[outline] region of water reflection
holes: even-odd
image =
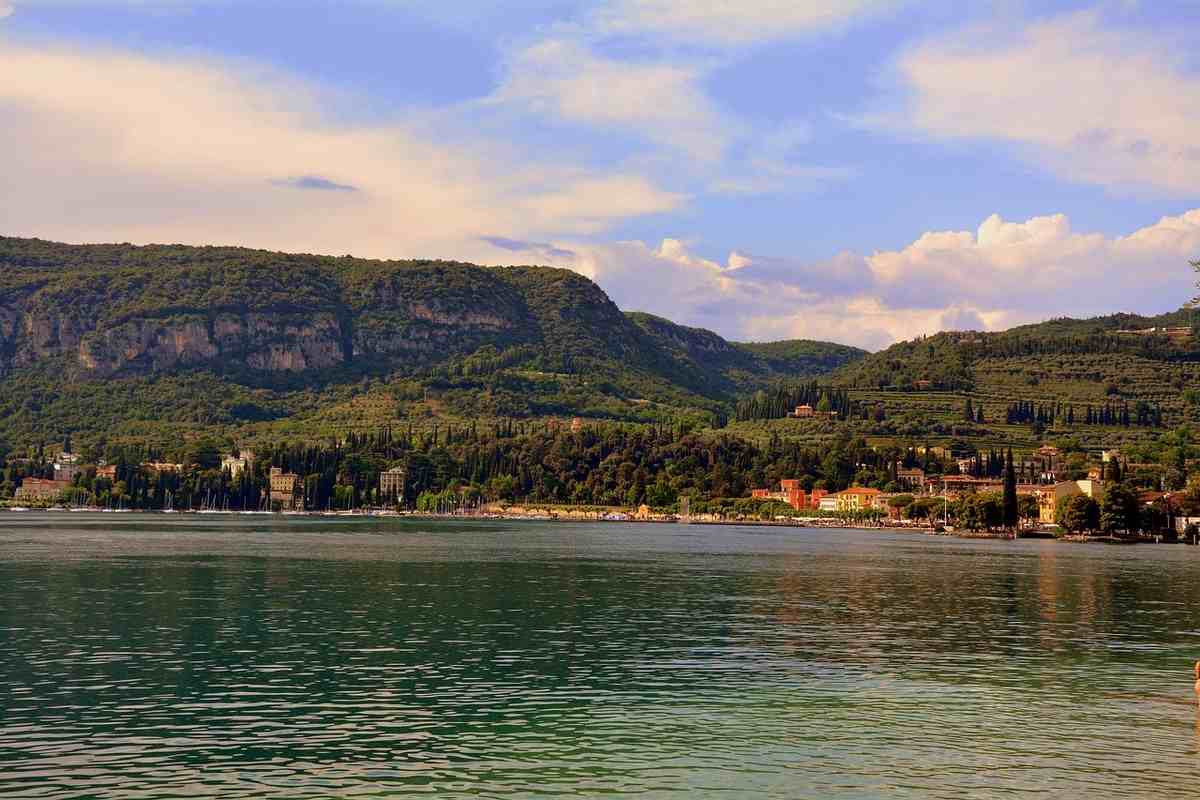
[[[1070,547],[1043,542],[971,542],[878,534],[655,526],[458,525],[237,521],[220,523],[139,518],[120,525],[56,520],[52,529],[0,522],[0,795],[162,797],[184,794],[293,797],[422,792],[451,797],[581,793],[852,797],[1099,793],[1151,798],[1191,790],[1200,736],[1189,671],[1200,643],[1200,567],[1191,549]]]

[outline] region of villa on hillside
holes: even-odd
[[[272,505],[279,504],[283,510],[297,510],[303,508],[303,500],[295,498],[295,492],[300,480],[300,476],[293,473],[286,473],[278,467],[271,467],[269,475],[270,493],[270,501]]]

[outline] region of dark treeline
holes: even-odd
[[[1127,354],[1155,360],[1187,360],[1196,356],[1195,349],[1182,349],[1166,335],[1144,335],[1118,334],[1113,329],[1098,330],[1070,335],[1057,334],[1053,331],[1055,324],[1089,325],[1087,321],[1066,320],[1058,323],[1054,321],[1044,324],[1041,329],[1026,331],[1019,329],[993,335],[965,346],[970,357],[1000,357],[1041,356],[1067,354]]]
[[[752,488],[775,485],[783,478],[798,478],[806,488],[844,489],[853,484],[886,488],[894,485],[897,468],[919,466],[935,472],[948,468],[944,462],[913,448],[872,449],[864,440],[842,437],[818,449],[774,438],[762,446],[730,436],[700,437],[683,427],[603,425],[572,431],[566,426],[505,421],[489,427],[459,426],[424,431],[388,430],[321,444],[280,444],[257,448],[255,463],[236,477],[220,466],[220,452],[212,443],[196,443],[181,469],[153,468],[147,463],[150,452],[135,448],[107,450],[105,460],[116,468],[114,478],[100,477],[95,466],[85,467],[73,483],[71,502],[129,508],[267,510],[271,466],[298,476],[296,497],[308,511],[387,506],[439,510],[492,501],[671,507],[684,495],[699,501],[745,497]],[[5,462],[0,495],[10,496],[24,477],[48,477],[53,471],[49,462],[30,457]],[[379,488],[380,473],[395,466],[406,470],[402,497],[382,497]]]
[[[1061,403],[1035,403],[1031,401],[1018,401],[1007,406],[1006,421],[1010,424],[1030,424],[1053,425],[1060,422],[1069,425],[1083,425],[1163,427],[1163,416],[1161,408],[1140,400],[1132,411],[1128,404],[1106,404],[1098,409],[1088,405],[1081,412],[1073,406]]]
[[[808,405],[818,412],[834,412],[839,419],[846,419],[855,412],[847,391],[819,385],[816,381],[796,386],[781,386],[768,390],[761,390],[737,403],[735,416],[738,421],[784,418],[799,406]]]

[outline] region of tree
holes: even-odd
[[[1083,494],[1076,494],[1060,499],[1056,511],[1056,518],[1059,525],[1068,532],[1077,533],[1097,529],[1099,522],[1099,506],[1095,500]]]
[[[1102,504],[1099,522],[1102,530],[1109,533],[1123,532],[1136,533],[1140,528],[1140,510],[1137,490],[1125,483],[1117,483],[1107,488]]]
[[[914,496],[910,494],[901,494],[890,497],[887,502],[889,507],[897,512],[900,516],[904,516],[905,510],[910,508],[914,504],[915,500]]]
[[[1010,448],[1007,453],[1003,491],[1003,505],[1002,510],[1004,527],[1015,530],[1019,522],[1019,512],[1017,492],[1017,484],[1012,449]]]
[[[1197,273],[1200,273],[1200,260],[1189,261],[1190,264]],[[1195,306],[1200,304],[1200,295],[1192,300],[1190,305]],[[1197,283],[1197,288],[1200,288],[1200,282]]]
[[[1018,495],[1018,514],[1019,518],[1027,520],[1038,520],[1040,513],[1040,507],[1037,498],[1030,494]]]
[[[206,469],[213,469],[220,465],[221,461],[220,446],[214,441],[207,437],[196,440],[189,445],[186,452],[186,459],[189,464],[194,464]]]
[[[1140,528],[1149,533],[1166,531],[1169,526],[1169,509],[1160,502],[1142,507],[1140,511]]]

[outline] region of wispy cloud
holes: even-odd
[[[441,137],[437,131],[395,123],[344,125],[325,117],[322,89],[279,74],[219,63],[69,47],[28,46],[0,39],[0,168],[7,191],[0,193],[0,217],[10,231],[72,241],[159,241],[244,243],[280,249],[387,256],[483,257],[495,250],[478,239],[478,231],[499,229],[532,240],[558,235],[592,235],[626,218],[676,209],[684,200],[636,171],[617,168],[594,170],[483,137]],[[279,176],[296,176],[285,185],[314,191],[278,191]]]
[[[721,157],[731,136],[738,132],[738,125],[719,114],[699,85],[708,70],[701,64],[647,59],[616,59],[598,55],[584,40],[568,37],[543,39],[517,51],[508,62],[503,83],[488,102],[604,129],[616,130],[683,152],[700,161],[713,161]]]
[[[484,242],[502,250],[517,253],[535,254],[541,257],[548,257],[552,259],[571,259],[577,255],[574,251],[546,243],[532,242],[496,236],[484,236],[479,238]]]
[[[957,32],[913,48],[901,58],[896,68],[902,88],[909,96],[902,113],[889,121],[897,126],[941,139],[989,139],[1017,144],[1017,152],[1069,179],[1108,186],[1144,186],[1193,195],[1200,184],[1200,151],[1195,132],[1200,129],[1200,75],[1186,69],[1177,54],[1186,44],[1125,28],[1107,27],[1100,13],[1083,12],[1032,23],[1013,33],[991,26]]]
[[[595,14],[594,25],[606,32],[627,35],[646,35],[673,40],[729,47],[776,40],[809,32],[836,29],[860,19],[889,11],[901,5],[904,0],[705,0],[610,0]]]
[[[343,192],[356,192],[360,191],[357,187],[346,184],[338,183],[323,177],[312,175],[306,175],[274,181],[278,185],[307,190]]]

